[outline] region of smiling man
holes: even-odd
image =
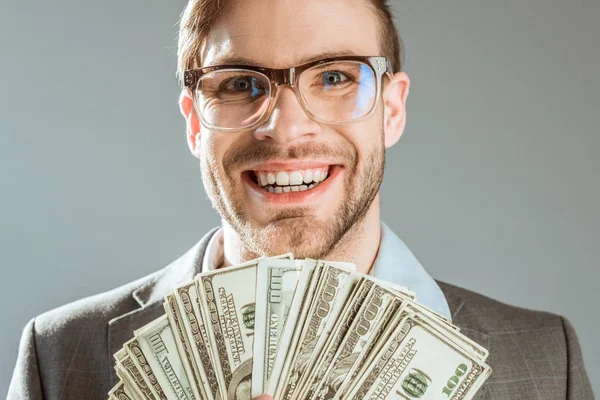
[[[228,6],[204,35],[193,19],[183,21],[183,41],[205,37],[195,54],[182,49],[180,65],[186,87],[181,96],[181,109],[186,119],[188,144],[193,154],[200,160],[203,182],[209,197],[223,220],[224,260],[228,265],[252,258],[293,250],[295,257],[326,257],[354,262],[365,272],[371,268],[380,244],[379,188],[383,177],[384,149],[396,143],[404,129],[409,80],[404,72],[394,73],[392,61],[399,70],[399,44],[393,30],[383,29],[373,9],[365,2],[316,2],[258,1],[249,6]],[[188,7],[188,15],[202,12],[203,2],[198,2]],[[394,44],[387,59],[380,46],[383,40]],[[364,29],[347,29],[359,25]]]
[[[25,329],[9,394],[10,399],[103,399],[116,381],[111,357],[131,335],[132,331],[163,314],[162,298],[171,288],[200,272],[222,268],[262,256],[270,256],[292,251],[297,258],[323,258],[354,262],[359,271],[412,288],[423,304],[448,317],[467,335],[491,351],[488,361],[494,372],[476,396],[480,399],[593,399],[573,327],[560,316],[512,307],[432,279],[401,240],[380,219],[380,193],[386,149],[396,144],[404,131],[410,80],[401,68],[402,48],[388,6],[384,0],[265,0],[241,1],[191,0],[183,14],[180,29],[178,71],[182,85],[180,108],[187,125],[186,137],[191,153],[199,159],[202,182],[213,205],[222,218],[222,226],[209,231],[188,253],[156,273],[109,292],[77,302],[34,318]]]

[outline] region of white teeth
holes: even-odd
[[[320,182],[321,180],[321,172],[319,170],[315,170],[314,174],[313,175],[313,181],[316,182]]]
[[[299,190],[299,186],[291,186],[291,191],[294,192],[300,191]]]
[[[299,191],[303,191],[308,190],[308,186],[306,185],[300,185],[299,187]]]
[[[282,187],[278,186],[276,187],[275,188],[275,193],[282,193],[283,191]]]
[[[297,171],[294,171],[290,173],[289,178],[289,184],[292,185],[298,185],[302,184],[303,180],[303,178],[301,172]]]
[[[313,178],[313,174],[311,170],[306,170],[304,173],[304,180],[303,178],[304,183],[308,183],[312,182]]]
[[[265,188],[269,185],[288,186],[295,186],[308,185],[312,183],[318,183],[324,181],[328,176],[328,170],[312,169],[314,170],[305,170],[303,171],[299,170],[291,171],[255,172],[257,181],[259,185]]]
[[[262,173],[259,173],[259,177],[260,185],[262,186],[266,186],[268,182],[267,177],[267,175]]]
[[[282,188],[284,193],[286,193],[290,192],[291,189],[290,186],[285,186]]]
[[[275,191],[274,187],[270,186],[266,189],[271,193],[274,193]]]
[[[314,182],[312,185],[311,183],[308,187],[308,189],[311,189],[315,187],[316,185]]]
[[[289,185],[289,177],[288,173],[284,172],[285,171],[281,171],[277,173],[276,181],[278,185],[284,186],[285,185]]]

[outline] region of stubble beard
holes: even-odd
[[[279,212],[267,211],[269,223],[265,226],[259,226],[245,214],[243,197],[236,195],[244,190],[240,188],[235,188],[231,179],[220,179],[217,175],[218,167],[215,159],[210,157],[201,157],[201,173],[204,186],[212,205],[226,222],[232,227],[239,237],[243,247],[238,250],[239,259],[243,261],[262,256],[267,257],[292,252],[297,259],[309,258],[316,259],[324,259],[352,239],[352,235],[361,234],[360,226],[364,220],[380,188],[383,179],[385,158],[382,134],[381,140],[376,142],[369,154],[365,158],[361,168],[358,164],[356,152],[345,173],[344,186],[345,192],[338,209],[325,221],[306,215],[308,209],[301,207]]]

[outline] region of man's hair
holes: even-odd
[[[190,0],[181,16],[178,43],[178,54],[177,75],[179,82],[183,85],[183,74],[185,70],[197,68],[203,64],[200,58],[201,49],[212,26],[223,13],[232,0]],[[380,26],[379,33],[380,46],[383,53],[391,62],[394,72],[402,71],[403,61],[403,44],[396,29],[391,10],[387,0],[366,0],[369,6],[374,12]]]

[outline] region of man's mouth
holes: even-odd
[[[247,170],[243,172],[247,179],[253,182],[260,191],[276,194],[310,191],[320,185],[329,178],[332,172],[339,166],[333,165],[321,165],[310,168],[289,170],[284,167],[280,169],[275,166],[267,170],[263,168],[257,169]]]
[[[311,168],[309,169],[301,170],[257,171],[249,171],[255,183],[264,190],[275,194],[306,191],[314,188],[327,179],[329,175],[329,167]]]

